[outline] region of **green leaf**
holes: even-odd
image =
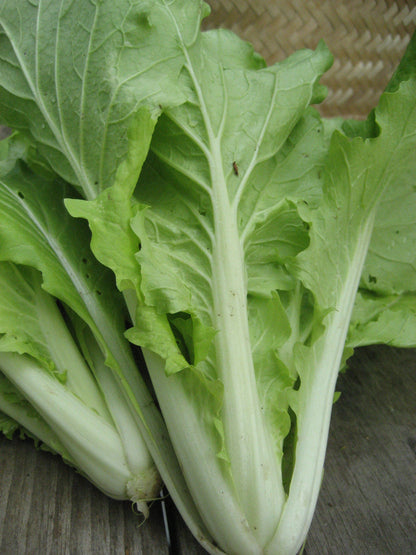
[[[115,292],[112,276],[107,270],[96,262],[89,249],[89,231],[84,222],[71,219],[63,205],[64,194],[71,191],[64,183],[38,177],[21,162],[17,162],[12,171],[0,177],[0,259],[34,267],[41,271],[43,276],[43,286],[48,292],[62,301],[78,314],[95,332],[98,336],[109,335],[119,329],[118,334],[122,331],[124,314],[120,309],[121,303]],[[114,331],[105,331],[107,327]]]
[[[66,201],[71,215],[88,219],[93,236],[92,248],[98,259],[114,271],[119,289],[124,292],[135,325],[126,335],[141,348],[180,463],[172,471],[157,445],[154,451],[185,517],[198,537],[212,537],[201,526],[199,515],[223,551],[237,553],[298,552],[309,527],[319,489],[336,378],[345,353],[344,344],[380,198],[394,183],[413,172],[415,144],[415,79],[405,67],[367,123],[324,122],[310,105],[323,99],[325,91],[318,81],[333,59],[322,42],[314,52],[305,50],[268,69],[251,48],[226,31],[197,33],[203,9],[198,1],[146,2],[126,7],[123,2],[115,7],[104,1],[82,7],[88,45],[81,38],[75,52],[68,47],[80,21],[75,2],[53,7],[46,17],[45,3],[31,4],[28,29],[37,18],[38,26],[25,36],[10,23],[17,20],[12,7],[2,8],[5,82],[0,89],[0,106],[31,141],[32,154],[80,188],[86,200]],[[30,46],[29,63],[23,63],[21,46],[27,40]],[[160,82],[160,52],[168,70]],[[362,333],[377,335],[365,320]],[[137,36],[129,25],[139,15]],[[65,53],[61,49],[63,28],[67,37]],[[152,132],[151,150],[141,170]],[[46,56],[46,41],[54,46]],[[99,94],[92,100],[91,85]],[[196,463],[192,451],[202,454]],[[156,73],[146,64],[151,59]]]
[[[359,222],[366,211],[370,215],[372,209],[382,196],[382,204],[377,215],[376,226],[381,229],[390,228],[386,206],[396,196],[398,188],[400,197],[406,194],[414,182],[414,174],[416,167],[414,152],[416,120],[415,91],[415,79],[403,83],[396,93],[384,93],[376,112],[376,120],[381,132],[378,137],[367,139],[357,137],[351,140],[335,131],[330,151],[326,184],[327,194],[324,201],[328,206],[316,213],[321,221],[314,222],[316,245],[314,249],[315,256],[310,249],[307,254],[315,265],[314,276],[319,277],[319,265],[322,265],[322,256],[326,257],[325,267],[327,277],[332,266],[339,275],[339,282],[343,282],[342,273],[331,261],[336,251],[345,247],[359,231]],[[315,283],[309,282],[308,286],[319,296],[319,303],[332,305],[325,280],[320,277]],[[405,226],[409,218],[403,210],[404,205],[391,206],[390,212],[394,212],[393,218],[400,219],[403,214]],[[366,264],[362,280],[368,283],[377,272],[371,273],[372,264],[370,259]],[[371,249],[375,249],[381,232],[376,230],[376,235],[372,238]],[[347,256],[344,268],[348,269],[349,261]],[[304,219],[309,218],[305,210]],[[388,279],[388,268],[384,279]],[[408,241],[412,240],[411,230]],[[407,230],[412,227],[410,221]],[[308,211],[312,218],[313,211]],[[403,179],[406,185],[401,186]],[[384,257],[389,257],[385,251]],[[305,277],[306,282],[311,278]],[[316,256],[319,250],[320,257]]]
[[[408,159],[400,162],[401,165],[397,167],[397,177],[384,195],[378,208],[373,234],[362,277],[362,287],[375,292],[379,295],[385,295],[402,294],[408,291],[416,291],[416,190],[414,177],[416,173],[416,161],[410,149]],[[409,122],[409,131],[414,124],[414,120]]]
[[[42,328],[43,323],[50,325],[48,320],[52,320],[55,310],[46,293],[41,290],[41,279],[39,273],[32,269],[23,267],[19,268],[9,262],[0,262],[0,286],[3,294],[0,303],[0,350],[4,352],[16,352],[22,354],[29,354],[40,361],[52,374],[55,370],[58,379],[66,381],[66,369],[57,367],[51,355],[51,349],[56,352],[56,345],[49,343],[46,328]]]
[[[400,295],[389,295],[379,296],[365,290],[360,290],[357,296],[351,321],[347,344],[354,347],[383,343],[398,347],[416,347],[416,296],[414,292]]]
[[[121,0],[115,3],[110,0],[88,2],[67,0],[62,2],[17,0],[3,3],[0,9],[0,101],[3,123],[20,130],[35,144],[39,155],[62,177],[79,188],[87,198],[94,198],[100,191],[113,184],[117,170],[129,152],[129,129],[141,122],[144,153],[139,151],[135,154],[139,166],[147,149],[152,127],[162,106],[176,104],[184,98],[176,84],[183,62],[182,46],[176,40],[177,27],[182,33],[186,44],[192,44],[201,19],[207,12],[207,6],[198,1],[184,0],[168,3],[163,0],[136,2]]]
[[[130,284],[139,288],[136,325],[128,334],[129,339],[162,357],[167,373],[176,372],[166,382],[166,387],[175,389],[183,411],[194,411],[201,416],[205,432],[199,440],[207,446],[215,442],[214,460],[207,455],[206,464],[190,469],[192,484],[209,463],[221,477],[227,464],[239,491],[249,520],[261,536],[268,527],[274,528],[279,496],[284,497],[278,468],[283,439],[290,425],[287,415],[274,409],[272,400],[262,406],[260,401],[272,387],[272,399],[285,398],[279,387],[288,388],[293,381],[289,370],[280,361],[278,378],[271,375],[281,332],[288,334],[289,323],[282,307],[280,311],[284,322],[269,335],[270,344],[259,347],[256,364],[260,396],[252,395],[257,386],[247,377],[254,368],[247,324],[240,325],[246,318],[246,270],[251,282],[253,328],[259,324],[253,308],[263,302],[275,307],[279,304],[269,283],[261,284],[262,268],[289,288],[294,286],[283,265],[308,245],[307,228],[297,212],[297,204],[301,191],[305,192],[305,202],[318,203],[321,192],[320,170],[323,164],[324,144],[317,140],[326,133],[315,112],[306,110],[310,104],[322,95],[317,79],[331,63],[331,57],[322,44],[315,52],[305,51],[272,68],[264,68],[249,48],[227,32],[202,34],[193,46],[185,49],[186,63],[181,76],[181,84],[189,99],[187,103],[168,111],[160,118],[153,137],[151,153],[145,164],[129,211],[123,207],[123,214],[131,219],[131,229],[137,237],[135,251],[129,253]],[[108,202],[104,207],[112,213],[106,215],[100,198],[95,205],[89,203],[84,212],[94,227],[94,252],[107,264],[109,259],[120,284],[126,274],[123,264],[118,268],[110,245],[114,229],[106,231],[104,223],[112,221],[114,209]],[[255,467],[254,456],[274,468],[270,473],[271,485],[256,479],[261,467]],[[198,336],[191,334],[190,327],[216,331],[205,333],[203,356],[196,356]],[[235,507],[229,517],[244,542],[252,542],[241,528],[241,515]],[[155,386],[168,423],[178,419],[163,402],[164,394]],[[239,451],[249,450],[247,467],[239,467]],[[223,483],[230,503],[234,505],[233,484]],[[82,215],[82,204],[69,203],[71,214]],[[243,428],[245,437],[257,437],[256,445],[239,441]],[[221,383],[224,393],[222,404],[218,405],[217,383]],[[166,381],[148,364],[154,382]],[[231,527],[211,514],[221,531]],[[265,435],[264,420],[268,429],[274,428],[272,443]],[[183,443],[179,431],[172,438],[176,445]],[[221,284],[223,272],[229,281],[227,286]],[[201,493],[192,488],[198,504]],[[277,230],[269,239],[268,231]]]
[[[385,93],[375,111],[375,120],[379,130],[377,136],[366,138],[360,136],[348,137],[338,131],[334,131],[325,165],[322,201],[318,207],[301,206],[300,213],[310,225],[310,246],[298,255],[291,265],[292,271],[314,295],[314,321],[308,342],[295,345],[294,360],[300,380],[299,388],[291,393],[291,406],[296,415],[297,442],[295,463],[289,494],[278,529],[270,548],[286,549],[291,543],[291,536],[301,537],[308,528],[321,482],[320,466],[323,462],[331,408],[338,371],[342,362],[347,331],[376,216],[377,204],[385,191],[392,187],[414,164],[414,155],[416,144],[416,84],[414,78],[402,83],[395,93]],[[309,509],[300,515],[299,496],[306,496],[310,499]],[[313,466],[307,461],[315,461]]]

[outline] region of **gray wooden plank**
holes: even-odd
[[[154,504],[149,520],[141,526],[141,519],[133,510],[130,503],[112,500],[106,497],[73,469],[65,465],[59,457],[35,449],[31,441],[8,440],[0,438],[0,554],[5,555],[91,555],[122,554],[149,555],[169,555],[160,504]]]
[[[173,502],[169,499],[166,503],[167,516],[170,534],[172,543],[171,548],[171,555],[204,555],[206,552],[193,536],[185,524],[182,518],[174,506]]]
[[[381,346],[359,350],[350,362],[350,370],[338,379],[338,389],[343,393],[334,407],[322,488],[315,516],[304,552],[308,555],[347,553],[353,555],[414,555],[416,551],[416,453],[414,447],[416,440],[416,351],[395,349]]]

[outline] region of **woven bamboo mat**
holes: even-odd
[[[334,56],[334,65],[322,80],[328,87],[330,93],[320,109],[325,116],[338,115],[360,117],[366,116],[378,99],[400,59],[416,26],[416,0],[260,0],[207,0],[213,11],[205,23],[205,28],[220,27],[230,28],[242,38],[251,42],[256,50],[270,63],[281,60],[299,48],[315,48],[320,39],[324,39]]]

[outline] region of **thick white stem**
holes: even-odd
[[[213,323],[218,332],[215,338],[218,376],[224,384],[224,397],[222,414],[226,447],[230,461],[233,479],[240,503],[251,527],[260,544],[264,545],[268,542],[275,530],[285,498],[281,476],[281,469],[277,462],[272,441],[268,432],[258,394],[250,341],[247,304],[247,283],[244,254],[239,235],[236,212],[231,207],[221,161],[220,144],[213,142],[213,162],[211,166],[214,224],[213,267]]]
[[[13,353],[0,353],[0,368],[7,377],[32,405],[45,421],[55,432],[77,466],[95,485],[111,497],[122,499],[127,499],[126,484],[132,477],[125,460],[123,448],[119,437],[115,429],[92,409],[88,407],[67,389],[57,380],[50,376],[30,357]]]
[[[91,334],[91,337],[86,336],[86,344],[93,363],[95,374],[99,383],[115,426],[122,442],[127,463],[133,478],[129,483],[129,496],[134,501],[147,499],[151,500],[157,497],[161,487],[161,481],[144,439],[137,425],[134,410],[126,398],[119,382],[114,374],[106,364],[98,344]],[[142,512],[146,514],[147,510]]]
[[[66,372],[66,387],[81,399],[86,405],[95,410],[102,416],[111,422],[111,418],[96,381],[74,341],[53,298],[42,290],[39,286],[36,296],[36,304],[39,316],[38,321],[48,345],[49,352],[57,369],[62,372]]]
[[[65,460],[74,464],[69,454],[60,441],[58,437],[50,426],[41,418],[39,414],[34,411],[32,406],[28,403],[15,402],[8,394],[9,389],[11,385],[7,384],[7,392],[2,390],[2,382],[5,383],[5,378],[0,371],[0,411],[11,418],[28,432],[55,451],[60,453]],[[17,389],[14,390],[18,393]]]
[[[189,473],[185,472],[188,467],[186,463],[188,452],[192,454],[197,447],[194,441],[190,440],[189,428],[192,424],[190,419],[184,416],[187,406],[180,384],[176,384],[176,376],[169,378],[165,375],[165,362],[156,354],[142,347],[142,352],[157,395],[164,419],[153,402],[149,402],[144,395],[139,403],[144,415],[144,423],[138,416],[136,420],[159,471],[165,485],[177,508],[193,535],[210,554],[219,555],[224,553],[210,542],[212,537],[209,524],[203,522],[196,506],[198,499],[193,499],[187,484],[192,484],[194,476],[192,466]],[[132,290],[125,290],[123,294],[132,321],[134,322],[137,303],[136,293]],[[205,472],[202,464],[199,464],[194,483],[204,484]],[[202,459],[212,469],[205,455]],[[206,498],[203,506],[209,507],[209,502]],[[195,437],[200,438],[199,428]],[[188,426],[184,427],[183,422],[187,422]],[[236,533],[241,537],[239,528]],[[176,410],[178,406],[182,407],[180,411]],[[242,542],[246,541],[243,535]],[[172,399],[177,400],[173,404]],[[202,488],[197,489],[203,492]]]
[[[322,346],[319,357],[314,361],[314,373],[304,401],[298,415],[297,425],[298,431],[295,466],[291,482],[289,494],[275,535],[266,550],[266,554],[295,555],[300,550],[306,538],[315,509],[321,483],[334,393],[349,324],[357,290],[373,227],[374,213],[368,219],[358,240],[350,265],[350,270],[340,293],[337,310],[327,316],[327,331],[322,339]]]
[[[201,516],[204,524],[223,552],[211,545],[195,524],[195,516],[177,493],[175,486],[161,469],[162,476],[180,512],[196,538],[209,553],[218,554],[224,552],[228,555],[260,555],[262,551],[255,538],[236,497],[232,480],[217,455],[217,442],[213,440],[209,424],[204,423],[197,411],[193,400],[185,390],[183,373],[167,376],[165,372],[165,361],[157,355],[143,348],[143,352],[169,433],[187,484],[196,508],[192,509]]]

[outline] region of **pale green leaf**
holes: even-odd
[[[383,343],[398,347],[416,347],[416,297],[415,293],[380,296],[362,289],[358,292],[351,321],[347,344],[355,347]]]
[[[0,9],[0,98],[2,122],[22,131],[35,144],[39,155],[62,177],[79,188],[87,198],[94,198],[102,190],[114,182],[116,171],[128,154],[129,146],[128,130],[140,120],[145,129],[151,128],[162,106],[180,102],[183,97],[176,84],[183,62],[182,46],[176,41],[176,29],[180,28],[186,43],[192,44],[201,19],[207,12],[206,6],[198,1],[183,0],[169,3],[163,0],[149,1],[101,1],[65,0],[61,2],[18,0],[13,2],[3,2]],[[143,133],[143,151],[135,153],[139,167],[147,148],[151,133]]]

